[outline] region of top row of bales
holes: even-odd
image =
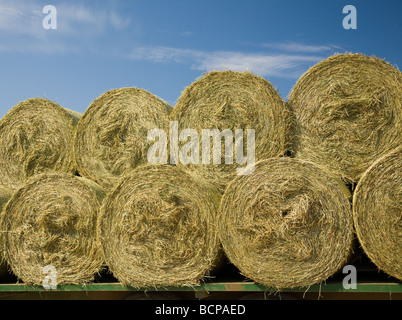
[[[119,189],[130,190],[130,186],[123,188],[132,170],[147,162],[147,152],[152,144],[147,138],[149,130],[157,128],[169,132],[169,121],[177,121],[180,130],[191,128],[199,132],[203,129],[236,130],[254,129],[256,161],[284,155],[290,150],[296,157],[323,165],[328,171],[347,182],[356,182],[373,161],[401,144],[401,103],[402,83],[400,71],[380,59],[352,54],[334,56],[321,62],[302,76],[292,91],[288,103],[284,102],[269,82],[248,72],[210,72],[185,89],[174,109],[165,102],[144,90],[133,88],[111,90],[94,101],[82,117],[43,99],[31,99],[18,105],[20,120],[10,112],[0,121],[0,168],[5,187],[17,191],[29,176],[46,171],[76,172],[98,184],[109,193],[109,201],[102,208],[102,217],[109,217],[95,234],[104,240],[104,247],[115,261],[122,248],[144,249],[136,243],[119,243],[123,234],[132,234],[134,226],[144,229],[145,219],[140,214],[146,207],[148,212],[159,212],[160,205],[152,209],[152,204],[141,202],[139,211],[130,219],[133,223],[113,225],[113,217],[126,219],[130,206],[136,208],[135,196],[126,191],[124,195],[118,195]],[[178,181],[169,184],[170,191],[157,188],[153,197],[162,197],[155,203],[168,201],[168,210],[159,217],[163,226],[170,219],[180,225],[179,213],[195,211],[188,206],[190,197],[180,186],[192,185]],[[221,165],[200,165],[184,166],[185,169],[205,178],[218,190],[213,198],[224,196],[227,185],[235,178],[237,165],[225,165],[223,152]],[[335,231],[334,243],[342,243],[335,269],[324,273],[326,277],[339,267],[339,261],[344,261],[350,250],[353,227],[347,209],[341,219],[347,219],[347,230],[340,228]],[[167,239],[174,244],[178,237],[194,237],[200,226],[191,224],[191,219],[186,231],[168,238],[161,230],[164,248],[168,248]],[[309,221],[306,210],[291,210],[283,207],[284,218],[293,222]],[[157,183],[157,174],[141,174],[143,183],[134,178],[131,183],[137,184],[138,192],[142,193],[147,182]],[[300,191],[286,192],[286,203],[299,203]],[[124,274],[124,262],[114,268],[122,270],[121,281],[131,285],[131,274]],[[169,257],[161,250],[151,252],[163,254],[158,257],[160,266],[169,265]],[[186,278],[187,284],[195,284],[204,273],[188,269],[189,274],[196,274],[196,278]],[[216,257],[208,257],[204,260],[217,264],[218,250],[206,248],[203,252],[212,252]],[[60,112],[54,116],[48,116],[46,105],[54,107]],[[159,276],[156,270],[147,273],[151,285],[162,284],[151,279],[151,275]],[[296,243],[286,248],[285,252],[299,249]],[[219,232],[211,221],[209,233]],[[309,207],[315,208],[313,201],[320,202],[320,198],[309,200]],[[326,279],[321,275],[311,280],[315,283]],[[294,285],[308,285],[312,283],[293,281]],[[154,233],[153,244],[161,243]],[[283,237],[293,230],[283,229]],[[263,199],[258,205],[265,212]],[[213,239],[214,246],[219,246],[218,242]],[[150,224],[147,233],[153,232]],[[11,135],[6,130],[16,130]],[[221,241],[226,242],[225,237],[221,235]],[[182,247],[182,253],[190,249]],[[64,126],[57,121],[65,121]],[[135,262],[128,260],[130,266]],[[120,258],[127,253],[121,252]],[[258,278],[263,284],[265,279]],[[255,234],[256,239],[262,238]]]
[[[297,82],[286,104],[269,82],[249,72],[215,71],[205,75],[185,89],[174,108],[161,99],[142,89],[128,88],[111,90],[94,101],[83,115],[61,107],[55,103],[44,99],[32,99],[22,102],[7,113],[0,122],[0,167],[1,185],[12,190],[19,189],[28,177],[42,172],[53,171],[70,173],[75,172],[96,182],[106,189],[110,189],[124,173],[147,161],[147,152],[152,143],[147,140],[148,131],[157,127],[169,133],[169,121],[178,121],[179,132],[184,129],[196,129],[200,134],[202,129],[237,130],[254,129],[256,161],[283,155],[289,150],[297,157],[323,165],[348,183],[356,182],[374,161],[400,145],[402,140],[401,90],[401,72],[383,60],[358,54],[339,54],[324,60],[308,70]],[[199,165],[186,167],[200,172],[212,180],[223,192],[226,185],[234,176],[236,165],[225,165],[225,152],[222,148],[221,165]]]

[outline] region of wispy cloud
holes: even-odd
[[[181,36],[192,36],[193,34],[193,32],[191,31],[185,31],[181,33]]]
[[[85,49],[85,41],[91,38],[102,37],[106,31],[119,31],[130,26],[131,21],[128,16],[124,16],[112,9],[105,7],[88,6],[83,4],[64,2],[56,5],[57,13],[57,30],[48,31],[43,28],[43,20],[47,14],[42,12],[44,6],[37,1],[20,0],[18,1],[4,0],[0,0],[0,52],[15,52],[66,53],[77,52],[79,47]]]
[[[138,22],[113,9],[113,2],[108,1],[108,6],[98,6],[66,1],[56,6],[58,16],[57,23],[57,30],[47,31],[42,28],[42,21],[45,15],[42,11],[43,7],[38,1],[20,0],[0,0],[0,52],[16,52],[29,53],[36,52],[50,54],[72,54],[87,51],[93,53],[120,55],[127,45],[125,43],[113,48],[104,48],[101,41],[87,41],[91,40],[99,40],[107,33],[114,31],[118,32],[129,27],[133,29]],[[256,74],[266,77],[272,77],[297,78],[309,66],[323,59],[332,51],[339,49],[337,45],[327,44],[310,44],[295,42],[279,42],[277,43],[264,43],[248,47],[247,51],[201,50],[189,48],[181,48],[162,46],[140,46],[123,56],[134,60],[151,61],[155,63],[174,64],[187,64],[192,69],[206,72],[213,70],[231,70],[242,71],[249,70]],[[192,31],[185,31],[180,36],[192,36]],[[250,52],[250,47],[254,47],[254,52]]]
[[[136,60],[148,60],[157,63],[189,63],[203,59],[207,53],[203,51],[188,49],[175,48],[171,47],[157,46],[159,47],[139,47],[134,49],[131,54],[127,55],[127,57]]]
[[[253,54],[237,52],[215,52],[210,55],[207,55],[195,68],[199,70],[203,70],[208,71],[216,69],[224,69],[240,71],[249,70],[254,73],[263,76],[273,76],[289,78],[295,78],[299,76],[305,65],[315,63],[322,59],[322,57],[314,56],[291,55],[281,54],[277,55],[261,54]]]
[[[42,21],[40,7],[36,6],[31,2],[25,1],[16,1],[0,0],[0,31],[15,34],[33,34],[39,30],[42,26]]]
[[[79,36],[86,32],[92,34],[99,33],[108,28],[121,29],[128,27],[130,24],[130,18],[121,15],[115,11],[103,7],[89,6],[64,2],[56,6],[58,17],[58,31],[63,34],[67,33]],[[15,34],[24,34],[43,33],[42,22],[45,15],[42,11],[43,6],[34,1],[22,0],[16,1],[4,0],[0,0],[0,30]]]
[[[265,43],[261,44],[261,47],[268,48],[276,50],[289,52],[310,53],[315,53],[320,52],[337,50],[341,49],[341,47],[336,45],[313,45],[301,43],[293,42],[284,42],[282,43]]]
[[[72,4],[64,3],[57,6],[58,15],[60,16],[58,30],[63,33],[82,35],[83,32],[92,35],[101,34],[107,29],[112,28],[118,30],[124,29],[130,25],[130,18],[122,16],[113,10],[112,11],[102,8],[93,7],[88,7],[81,4]]]
[[[197,50],[166,47],[141,47],[135,49],[128,57],[134,60],[146,60],[158,63],[167,63],[190,64],[192,69],[204,71],[219,70],[250,71],[261,76],[272,76],[290,78],[297,78],[306,66],[317,62],[323,59],[323,56],[312,55],[291,54],[249,53],[230,51],[212,51],[212,52]]]

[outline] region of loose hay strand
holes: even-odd
[[[256,161],[263,159],[284,155],[289,147],[290,139],[290,115],[285,103],[278,93],[268,81],[249,72],[221,71],[212,71],[199,79],[185,89],[179,99],[171,115],[171,121],[178,121],[179,131],[190,128],[196,130],[201,138],[203,129],[231,130],[234,134],[236,129],[244,129],[244,150],[247,150],[247,144],[246,129],[255,129],[255,147]],[[216,185],[223,192],[228,182],[235,177],[237,168],[243,168],[235,162],[231,165],[225,163],[225,147],[222,141],[221,165],[212,163],[212,141],[211,143],[211,164],[191,165],[182,166],[187,170],[198,172]]]
[[[75,157],[79,174],[94,181],[106,189],[111,189],[121,176],[137,166],[147,162],[147,152],[151,144],[147,140],[148,131],[152,129],[160,129],[168,131],[168,117],[172,107],[166,102],[143,89],[131,88],[122,88],[108,91],[95,100],[86,111],[78,124],[75,142]]]
[[[294,116],[294,136],[293,151],[298,158],[305,159],[325,166],[348,183],[356,183],[361,176],[376,159],[389,152],[402,143],[402,73],[396,68],[381,59],[360,54],[338,54],[322,61],[308,70],[297,82],[290,94],[288,102]]]
[[[108,195],[101,209],[98,229],[104,250],[106,264],[117,279],[123,284],[136,287],[151,287],[184,286],[195,285],[215,267],[220,256],[220,246],[215,221],[220,198],[219,193],[200,178],[191,176],[175,166],[166,165],[162,166],[143,165],[122,177],[120,181]]]
[[[96,223],[98,211],[100,204],[98,196],[103,193],[99,190],[96,194],[93,188],[100,189],[92,183],[90,186],[80,178],[71,175],[51,174],[42,174],[30,178],[25,186],[18,190],[3,209],[0,225],[0,229],[3,233],[6,260],[15,275],[25,283],[32,285],[42,285],[46,275],[43,268],[50,265],[56,269],[57,285],[70,284],[82,285],[94,279],[95,275],[100,271],[103,263],[103,255],[99,240],[96,236]]]
[[[337,272],[346,262],[352,253],[353,241],[353,222],[350,201],[350,193],[344,184],[321,167],[306,161],[286,157],[261,161],[256,164],[255,172],[248,176],[237,177],[229,184],[221,201],[219,219],[219,233],[223,247],[230,261],[248,278],[277,290],[298,287],[305,287],[322,282]]]
[[[402,281],[402,167],[402,146],[398,148],[378,159],[364,174],[358,184],[354,193],[353,200],[353,212],[356,231],[359,241],[367,255],[378,268],[388,274]]]
[[[74,159],[72,154],[75,131],[75,126],[79,120],[80,114],[63,108],[54,102],[40,98],[34,98],[23,101],[9,111],[0,121],[0,184],[9,189],[16,190],[23,186],[29,177],[37,174],[55,171],[53,172],[72,173],[75,171]]]

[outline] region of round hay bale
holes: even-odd
[[[402,167],[402,146],[398,148],[377,160],[364,174],[358,184],[354,192],[353,201],[353,210],[355,227],[358,238],[364,251],[374,264],[380,269],[386,273],[402,281]]]
[[[101,209],[98,228],[105,255],[106,264],[115,277],[125,285],[142,288],[157,286],[181,286],[198,284],[201,279],[205,276],[217,265],[221,253],[215,220],[220,198],[219,193],[207,184],[200,177],[191,176],[175,166],[166,165],[162,166],[144,165],[125,175],[107,196]]]
[[[75,154],[78,170],[81,175],[96,182],[106,189],[110,189],[119,179],[125,173],[139,165],[147,162],[147,152],[151,144],[147,139],[148,131],[156,128],[168,131],[169,125],[168,117],[172,107],[161,99],[142,89],[132,88],[122,88],[109,91],[95,100],[86,111],[78,124],[75,142]]]
[[[56,271],[57,285],[70,284],[83,284],[91,281],[99,271],[103,263],[103,256],[100,243],[96,237],[97,216],[101,199],[104,193],[96,184],[83,178],[68,175],[54,174],[44,174],[30,178],[24,187],[18,190],[3,209],[2,218],[0,222],[0,229],[3,233],[6,259],[14,274],[26,284],[41,285],[46,275],[46,268],[51,265]]]
[[[221,202],[219,220],[219,232],[223,248],[229,259],[241,272],[244,276],[269,287],[279,289],[309,286],[323,281],[336,273],[346,262],[352,253],[354,233],[349,190],[340,180],[320,167],[310,162],[284,157],[257,162],[255,171],[252,175],[235,178],[228,186]]]
[[[296,156],[323,165],[349,183],[357,182],[360,177],[377,158],[389,152],[402,143],[402,75],[400,71],[384,61],[374,57],[370,57],[360,54],[338,54],[323,61],[311,68],[300,78],[291,92],[288,102],[295,116],[295,138],[293,149]]]
[[[40,98],[34,98],[23,101],[9,111],[0,121],[0,174],[1,178],[0,183],[7,188],[16,190],[23,186],[27,179],[32,176],[38,174],[53,171],[67,173],[72,173],[75,171],[74,160],[72,153],[75,130],[75,127],[81,115],[76,112],[63,108],[54,102]]]
[[[247,129],[255,130],[255,162],[262,159],[284,155],[288,149],[290,140],[290,128],[289,113],[285,103],[278,93],[268,81],[249,72],[221,71],[214,71],[205,75],[186,88],[179,99],[171,115],[171,120],[178,122],[178,132],[189,128],[197,131],[200,143],[202,139],[202,130],[209,130],[218,129],[221,133],[229,129],[233,135],[233,164],[229,164],[226,160],[224,139],[222,138],[221,153],[218,159],[222,164],[214,164],[213,145],[212,139],[207,139],[210,143],[210,159],[209,164],[204,164],[201,154],[201,145],[198,160],[199,164],[186,164],[185,169],[198,172],[216,185],[223,194],[226,184],[236,176],[236,169],[244,168],[247,164],[239,164],[236,159],[234,137],[237,129],[243,129],[244,145],[242,150],[245,157],[251,153],[247,150],[248,142]],[[183,165],[179,160],[177,165]]]

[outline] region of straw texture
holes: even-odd
[[[5,247],[3,243],[3,238],[1,235],[1,228],[0,231],[0,279],[7,277],[8,273],[8,266],[6,262],[5,263],[4,249]],[[5,188],[0,186],[0,219],[1,217],[1,213],[2,209],[6,204],[12,196],[12,192],[9,190]]]
[[[238,177],[231,182],[225,192],[220,206],[219,231],[223,247],[230,261],[237,266],[243,275],[255,281],[275,289],[281,289],[307,286],[322,282],[334,274],[344,265],[351,254],[353,241],[353,221],[350,202],[350,194],[347,188],[335,177],[316,165],[305,161],[286,157],[266,160],[257,163],[254,175]]]
[[[72,154],[75,131],[75,127],[81,115],[76,112],[65,109],[53,102],[46,99],[38,98],[33,98],[22,102],[10,110],[0,121],[0,184],[9,189],[16,190],[23,186],[27,179],[34,175],[53,171],[65,173],[71,173],[75,172],[74,159]]]
[[[15,275],[25,283],[35,285],[42,285],[44,278],[44,268],[50,265],[55,268],[57,275],[57,285],[68,284],[83,284],[91,281],[100,270],[103,262],[103,256],[100,244],[96,236],[96,222],[101,199],[104,193],[96,184],[83,178],[58,174],[43,174],[29,179],[26,185],[17,191],[3,209],[0,221],[0,228],[2,234],[6,260]]]
[[[297,82],[290,95],[288,103],[295,115],[295,124],[294,128],[295,136],[293,150],[297,157],[323,165],[349,183],[355,183],[375,160],[402,144],[402,73],[397,69],[381,59],[360,54],[339,54],[322,61],[307,71]]]
[[[397,279],[402,280],[402,167],[402,147],[399,147],[376,161],[367,171],[363,176],[359,182],[354,193],[353,202],[353,208],[355,227],[360,243],[368,257],[376,264],[378,268]]]
[[[124,284],[136,287],[163,286],[181,286],[198,284],[203,277],[208,275],[218,262],[221,253],[216,224],[216,213],[220,198],[215,197],[216,191],[199,177],[191,176],[175,166],[166,165],[162,166],[145,165],[138,168],[125,176],[108,195],[101,210],[98,229],[104,250],[106,263],[115,277]]]
[[[178,121],[178,127],[179,131],[189,128],[196,130],[201,140],[203,129],[217,129],[221,132],[230,129],[234,137],[236,129],[243,129],[244,145],[242,151],[244,155],[248,155],[247,148],[248,142],[247,129],[255,130],[255,156],[257,160],[284,155],[288,149],[290,140],[290,125],[288,109],[279,94],[268,81],[249,72],[221,71],[214,71],[205,75],[186,88],[179,99],[171,115],[171,120]],[[233,164],[226,164],[224,139],[222,139],[221,153],[220,158],[222,164],[213,164],[213,144],[210,140],[210,164],[204,164],[196,165],[190,164],[184,165],[185,169],[197,172],[215,184],[222,193],[229,181],[236,176],[236,169],[246,167],[236,162],[235,148],[233,148]]]
[[[78,171],[83,176],[94,181],[109,191],[117,181],[127,172],[139,165],[147,162],[147,151],[152,144],[146,140],[150,129],[160,129],[169,131],[169,124],[168,117],[172,107],[162,100],[142,89],[132,88],[122,88],[108,91],[95,100],[85,112],[78,125],[75,143],[75,155]]]

